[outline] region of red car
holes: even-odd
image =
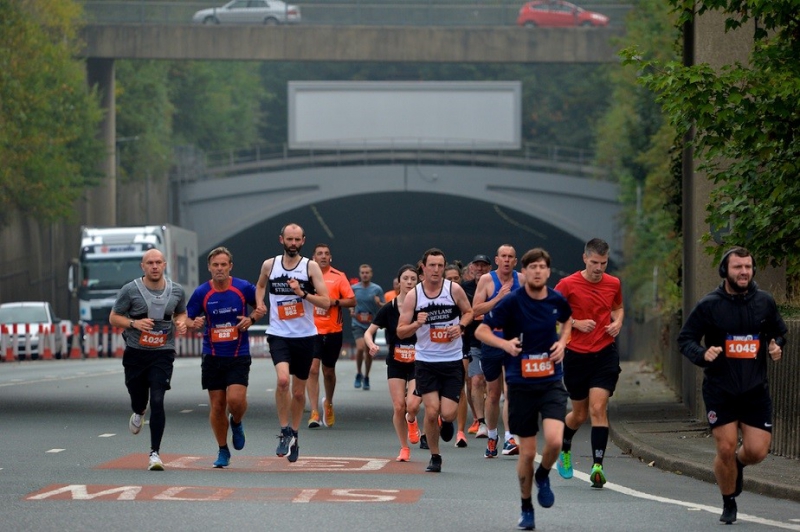
[[[602,14],[585,10],[569,2],[561,0],[535,0],[525,4],[521,7],[517,21],[518,25],[526,27],[563,27],[586,26],[608,26],[609,18]]]

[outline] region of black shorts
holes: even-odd
[[[556,381],[537,385],[515,384],[508,384],[508,401],[509,431],[520,437],[532,437],[537,435],[539,428],[538,421],[540,413],[543,419],[554,419],[562,422],[565,420],[568,394],[561,381]]]
[[[402,379],[407,382],[415,380],[415,362],[399,362],[387,357],[387,378],[390,379],[394,378],[398,379]]]
[[[712,429],[733,422],[738,422],[772,433],[772,404],[767,383],[743,393],[737,395],[728,393],[719,389],[708,385],[707,381],[703,382],[703,396],[706,407],[707,419]]]
[[[619,356],[616,343],[613,343],[596,353],[580,353],[567,349],[563,360],[564,378],[564,383],[572,400],[581,400],[588,399],[590,388],[599,388],[607,390],[613,395],[621,370]]]
[[[248,386],[249,380],[250,367],[252,361],[251,356],[213,356],[205,353],[202,358],[201,367],[201,380],[202,388],[208,390],[225,390],[231,385],[239,385]]]
[[[503,365],[505,354],[503,350],[483,344],[481,348],[481,354],[480,363],[481,369],[487,382],[493,382],[502,376]]]
[[[167,390],[171,389],[171,384],[175,354],[175,350],[143,350],[130,347],[126,347],[123,354],[123,363],[126,387],[130,389],[160,389]]]
[[[433,392],[438,392],[441,397],[445,397],[458,403],[462,391],[464,387],[464,368],[463,361],[460,359],[455,361],[439,362],[426,362],[415,360],[416,387],[417,393],[421,396]]]
[[[300,338],[286,338],[272,335],[268,335],[268,343],[271,357],[274,365],[284,362],[289,364],[289,373],[302,380],[307,380],[309,375],[311,366],[313,359],[315,336],[304,337]]]
[[[343,341],[343,332],[333,332],[335,333],[319,334],[315,337],[313,358],[320,359],[323,366],[330,368],[334,368],[339,358],[341,352]]]

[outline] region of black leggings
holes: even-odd
[[[166,418],[165,414],[164,399],[166,390],[159,388],[143,388],[135,390],[130,390],[131,402],[132,410],[137,413],[144,413],[147,407],[149,392],[150,414],[150,420],[151,450],[158,452],[165,428]]]

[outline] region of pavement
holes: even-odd
[[[685,475],[715,484],[713,465],[715,454],[715,444],[705,420],[695,418],[681,401],[677,393],[671,389],[662,375],[644,362],[625,361],[621,363],[622,371],[617,389],[609,403],[610,435],[613,442],[624,451],[654,467],[681,475]],[[777,456],[769,454],[763,462],[744,468],[744,491],[800,502],[800,460]]]

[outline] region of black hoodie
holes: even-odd
[[[747,293],[734,295],[725,292],[724,281],[716,289],[704,297],[692,311],[678,336],[678,343],[682,354],[695,364],[705,369],[704,389],[722,391],[736,395],[743,393],[767,382],[767,369],[768,347],[771,339],[784,337],[787,329],[773,298],[768,292],[760,290],[755,282],[751,282]],[[758,338],[759,345],[755,358],[737,358],[726,356],[726,341],[734,337],[749,337]],[[711,346],[723,346],[723,352],[712,362],[704,361],[704,352]],[[704,337],[704,345],[700,343]]]

